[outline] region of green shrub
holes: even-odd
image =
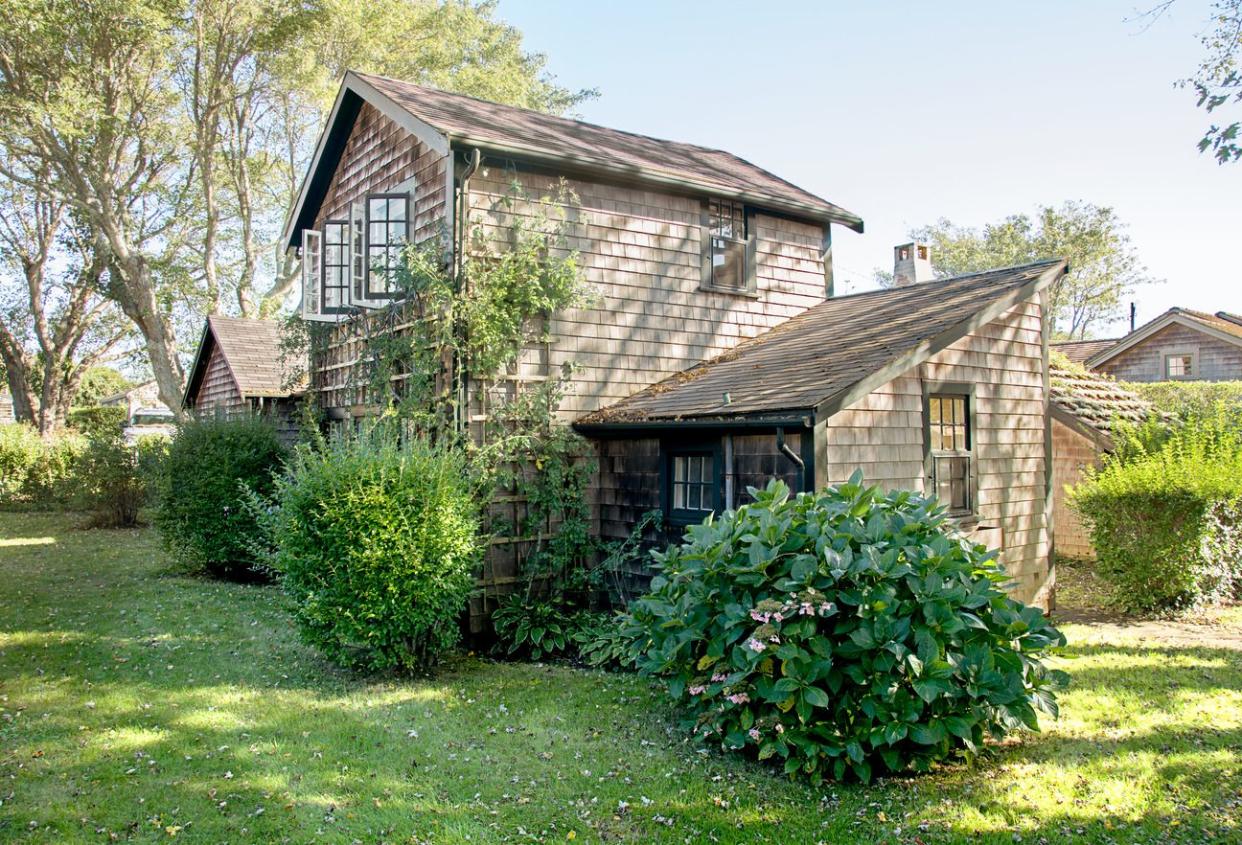
[[[87,406],[70,409],[66,418],[66,425],[87,438],[104,437],[121,433],[127,421],[127,408],[123,406]]]
[[[184,562],[221,577],[243,577],[252,573],[256,564],[254,549],[259,532],[255,517],[244,504],[243,488],[251,489],[264,496],[274,488],[274,476],[280,469],[287,453],[272,426],[260,418],[247,418],[234,420],[214,419],[192,420],[180,426],[163,461],[155,522],[167,547]]]
[[[266,503],[257,497],[251,503],[267,529],[269,561],[292,600],[294,616],[304,638],[339,664],[373,669],[422,669],[437,661],[460,640],[459,620],[473,588],[473,572],[481,557],[480,516],[462,455],[416,438],[400,447],[377,431],[357,437],[335,439],[321,449],[299,448]]]
[[[628,631],[629,617],[621,613],[613,615],[594,613],[584,620],[573,638],[583,662],[593,667],[614,670],[631,670],[636,668],[633,655],[633,639]]]
[[[1173,609],[1214,602],[1237,595],[1242,583],[1242,434],[1225,418],[1211,416],[1192,420],[1172,429],[1164,440],[1151,449],[1132,449],[1122,457],[1111,458],[1071,491],[1070,502],[1087,524],[1096,553],[1096,572],[1112,587],[1114,604],[1130,611]]]
[[[1065,641],[1037,609],[1011,600],[1001,588],[1005,577],[985,548],[950,534],[937,503],[908,492],[882,493],[863,487],[858,473],[849,483],[793,498],[781,481],[751,492],[755,502],[688,529],[683,543],[655,555],[657,573],[649,593],[631,606],[637,666],[645,673],[667,676],[670,694],[687,708],[699,739],[783,763],[784,772],[817,781],[854,775],[865,781],[879,772],[923,771],[954,754],[977,755],[986,738],[1024,727],[1038,730],[1037,710],[1056,715],[1055,690],[1065,675],[1044,668],[1039,656]]]
[[[75,503],[90,515],[90,524],[94,527],[130,527],[138,524],[139,512],[145,501],[146,485],[140,469],[139,449],[137,445],[127,443],[120,432],[103,434],[91,439],[78,464],[75,488]]]
[[[25,487],[27,477],[39,459],[43,449],[43,443],[35,429],[26,423],[0,424],[0,504],[10,505],[16,502]]]
[[[1123,383],[1125,388],[1134,392],[1153,404],[1158,410],[1174,415],[1183,421],[1215,415],[1222,406],[1237,420],[1242,421],[1242,381],[1220,382],[1192,381],[1168,381],[1147,383]]]

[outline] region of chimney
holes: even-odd
[[[895,287],[904,287],[933,280],[934,275],[930,258],[930,247],[925,243],[914,242],[894,247],[894,265],[893,282]]]
[[[1137,312],[1136,303],[1132,301],[1130,305],[1130,332],[1133,333],[1136,328],[1136,320]]]

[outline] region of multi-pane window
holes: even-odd
[[[1194,358],[1190,353],[1180,353],[1165,356],[1165,377],[1171,379],[1180,378],[1188,378],[1193,376]]]
[[[939,501],[955,514],[970,513],[973,509],[971,486],[972,444],[969,417],[969,396],[956,394],[933,394],[928,397],[928,418],[929,446],[933,491]]]
[[[323,268],[322,309],[328,313],[343,311],[348,306],[349,260],[348,226],[345,221],[329,221],[324,224],[323,255],[322,264]]]
[[[408,195],[381,195],[367,197],[367,257],[369,273],[368,286],[369,298],[391,297],[396,291],[394,275],[400,264],[401,253],[407,240],[408,224]]]
[[[670,514],[676,518],[696,520],[704,517],[716,509],[714,455],[710,452],[673,453],[670,463]]]
[[[709,287],[725,290],[746,291],[748,287],[746,260],[746,243],[747,235],[744,205],[727,200],[711,199],[708,203],[708,221],[711,244],[711,258]]]

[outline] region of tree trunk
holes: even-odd
[[[12,338],[0,333],[0,356],[5,366],[9,392],[12,398],[15,419],[19,422],[36,424],[35,413],[36,404],[34,395],[30,386],[28,363],[23,351],[10,342]]]
[[[185,375],[178,356],[174,329],[166,314],[162,312],[156,296],[155,283],[145,262],[141,257],[122,258],[114,253],[109,273],[114,280],[110,287],[111,297],[138,328],[144,339],[147,355],[158,390],[160,400],[179,418],[185,417],[182,403]]]

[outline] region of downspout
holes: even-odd
[[[725,510],[734,510],[735,492],[734,451],[733,434],[725,434],[723,438],[725,493]]]
[[[469,180],[478,170],[481,164],[481,151],[477,148],[472,148],[468,155],[466,165],[459,178],[458,198],[453,236],[453,249],[454,273],[463,286],[467,285],[465,252],[468,240],[467,228],[469,221]],[[457,429],[464,434],[468,434],[469,424],[469,407],[468,376],[464,368],[458,361],[457,384]]]
[[[785,441],[785,433],[783,428],[778,428],[776,432],[778,450],[789,459],[798,467],[799,473],[799,492],[806,491],[805,464],[803,460]]]

